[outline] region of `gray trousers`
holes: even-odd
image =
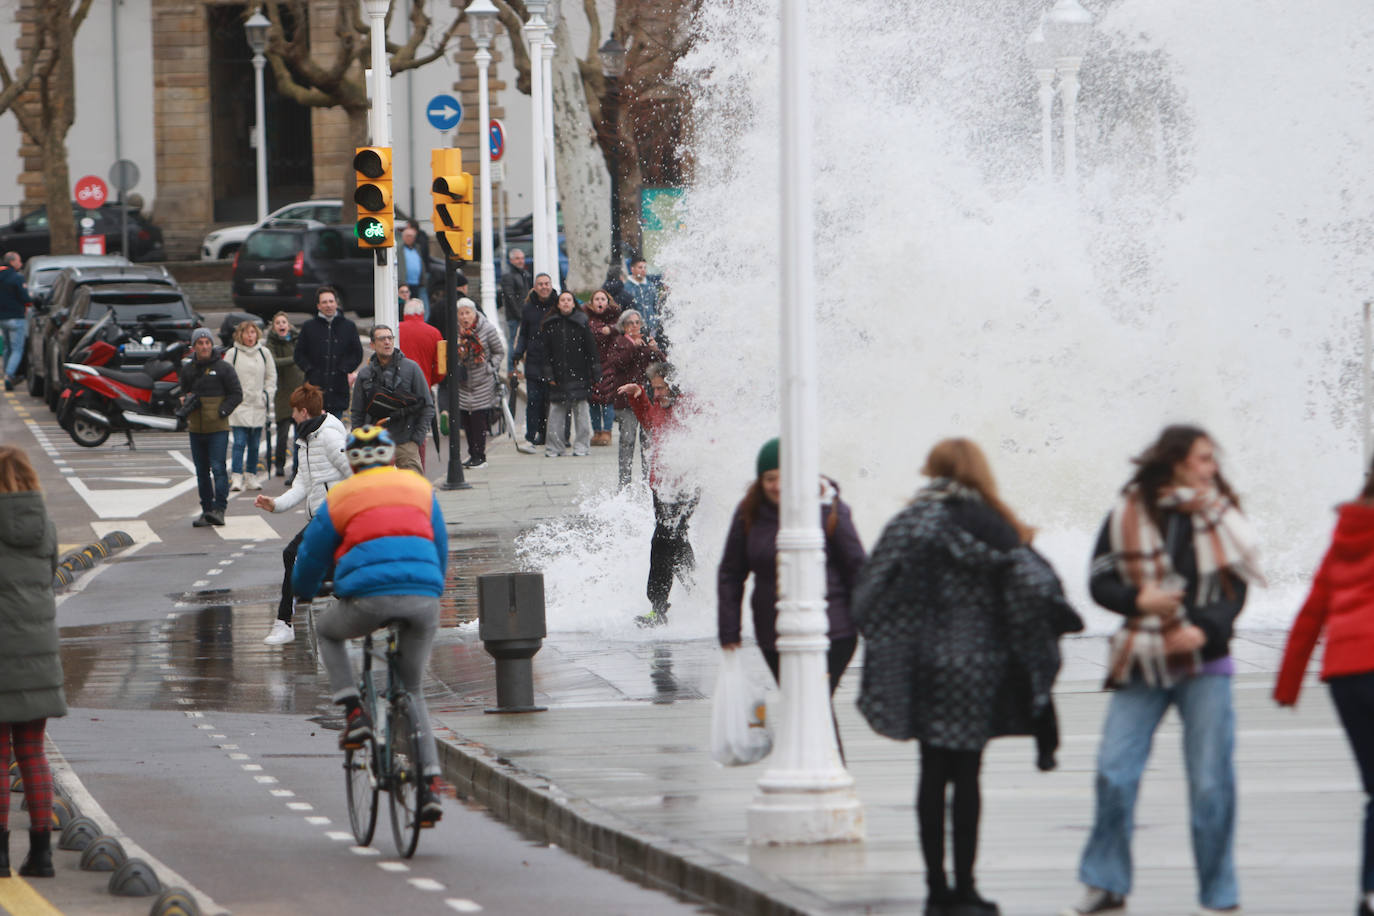
[[[590,453],[591,425],[589,402],[585,399],[576,401],[549,401],[546,437],[546,456],[561,456],[567,451],[567,444],[564,440],[564,428],[567,418],[571,413],[573,432],[572,454],[576,456],[585,456]]]
[[[619,428],[618,447],[618,462],[619,484],[622,488],[630,484],[633,478],[634,453],[638,442],[643,481],[648,482],[648,470],[646,453],[649,431],[642,427],[632,409],[628,408],[616,409],[615,422]]]
[[[358,697],[359,676],[349,656],[346,644],[347,639],[363,637],[393,620],[404,622],[398,638],[399,674],[413,701],[419,735],[419,762],[423,776],[439,775],[436,747],[429,715],[423,693],[423,672],[429,658],[438,624],[439,601],[437,597],[414,595],[381,595],[339,598],[335,606],[320,617],[317,626],[320,654],[326,668],[335,702]]]

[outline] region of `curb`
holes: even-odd
[[[459,795],[481,803],[495,816],[537,840],[561,847],[598,867],[613,871],[653,889],[662,890],[735,913],[762,916],[808,916],[826,911],[830,905],[825,900],[695,844],[650,832],[614,813],[560,791],[549,779],[521,768],[476,742],[436,737],[440,762],[446,780],[454,785]]]
[[[79,550],[69,552],[61,557],[53,578],[53,589],[59,591],[72,584],[81,572],[92,568],[97,563],[114,553],[133,544],[133,539],[125,531],[112,531],[99,540],[87,545]]]

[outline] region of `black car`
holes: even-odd
[[[150,282],[104,285],[86,285],[77,289],[66,317],[49,340],[49,378],[61,378],[61,365],[67,358],[73,347],[91,327],[112,312],[114,323],[133,337],[121,347],[121,367],[136,367],[144,361],[160,354],[164,344],[180,341],[188,343],[197,320],[184,293],[176,288]],[[57,393],[49,398],[50,405],[60,400],[60,385],[50,385],[48,391]]]
[[[17,252],[25,259],[50,253],[49,219],[45,206],[21,216],[11,224],[0,226],[0,250]],[[111,203],[89,210],[72,203],[78,236],[83,234],[104,235],[106,253],[121,253],[122,237],[122,222],[119,204]],[[128,208],[129,257],[134,261],[156,261],[165,260],[162,231],[136,211]],[[88,217],[95,222],[89,232],[83,230],[81,221]]]
[[[341,308],[351,310],[360,316],[371,317],[374,311],[374,250],[359,247],[350,226],[313,227],[303,224],[278,222],[252,232],[245,240],[234,259],[231,292],[235,310],[267,318],[278,311],[314,314],[317,290],[324,285],[333,286],[339,293]]]
[[[47,386],[46,379],[54,377],[61,379],[60,360],[54,361],[52,338],[67,319],[79,289],[93,285],[139,284],[157,286],[180,292],[180,288],[166,268],[159,266],[101,266],[64,268],[52,284],[47,298],[30,310],[29,324],[27,389],[31,395],[38,396],[46,393],[49,405],[55,409],[61,386]],[[55,364],[60,370],[52,376]]]

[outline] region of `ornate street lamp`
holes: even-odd
[[[747,814],[750,844],[785,844],[857,841],[863,837],[863,810],[837,749],[828,689],[825,542],[819,522],[818,388],[820,375],[815,311],[814,224],[812,205],[811,128],[806,3],[782,0],[780,38],[780,306],[781,472],[780,527],[776,537],[778,582],[777,647],[780,659],[782,710],[777,720],[774,748]]]
[[[627,67],[627,49],[612,35],[598,50],[603,75],[606,79],[605,96],[602,103],[602,125],[606,140],[605,148],[610,153],[612,264],[619,265],[622,255],[622,233],[620,219],[619,173],[621,154],[619,123],[621,96],[621,80]]]
[[[266,163],[266,133],[264,91],[264,79],[265,51],[270,23],[259,8],[244,24],[246,39],[253,53],[252,62],[255,73],[255,108],[256,128],[255,132],[257,199],[257,216],[259,224],[266,219],[268,203]]]
[[[1039,82],[1039,99],[1041,107],[1041,151],[1043,176],[1047,185],[1052,179],[1053,174],[1052,131],[1052,110],[1054,93],[1053,84],[1056,63],[1054,53],[1046,38],[1044,30],[1046,16],[1042,14],[1035,29],[1027,40],[1026,51]]]
[[[1078,73],[1090,39],[1093,17],[1077,0],[1058,0],[1045,17],[1044,28],[1046,42],[1054,55],[1059,76],[1064,122],[1064,168],[1065,184],[1071,194],[1077,191],[1076,124],[1079,83]]]
[[[525,0],[529,18],[523,26],[530,68],[531,92],[531,188],[533,265],[531,273],[548,272],[552,278],[557,276],[557,250],[554,248],[554,269],[550,272],[547,245],[547,210],[546,203],[545,146],[541,141],[544,134],[544,119],[542,111],[544,103],[542,52],[547,27],[543,17],[548,4],[546,0]]]
[[[496,315],[496,289],[492,225],[490,125],[488,78],[492,56],[489,49],[494,36],[498,11],[491,0],[473,0],[466,9],[465,14],[471,21],[470,34],[477,47],[475,58],[478,73],[480,174],[479,179],[481,234],[480,292],[482,311],[497,329],[499,333],[504,330],[504,322],[498,321]]]

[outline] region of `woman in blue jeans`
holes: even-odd
[[[1123,914],[1132,879],[1131,842],[1135,802],[1155,731],[1170,705],[1176,706],[1183,724],[1183,746],[1189,789],[1192,843],[1199,884],[1198,916],[1240,912],[1233,854],[1236,796],[1233,762],[1235,719],[1230,686],[1234,665],[1228,650],[1234,622],[1244,605],[1248,583],[1260,581],[1253,538],[1236,497],[1219,470],[1214,442],[1202,428],[1170,425],[1136,461],[1137,468],[1101,529],[1093,559],[1089,589],[1096,603],[1125,617],[1123,628],[1112,638],[1107,683],[1113,690],[1098,754],[1095,819],[1080,865],[1079,878],[1087,887],[1081,902],[1061,912],[1065,916]]]

